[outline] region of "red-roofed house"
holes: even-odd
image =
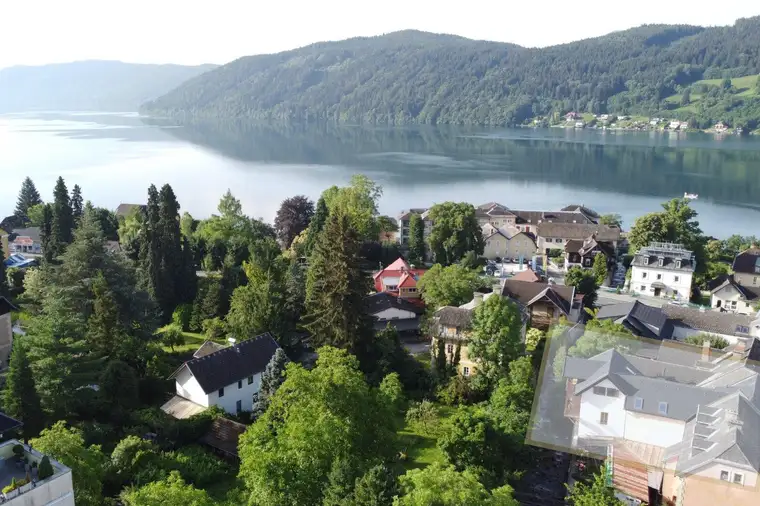
[[[418,299],[420,295],[417,289],[417,282],[422,275],[426,272],[426,269],[418,269],[412,268],[403,258],[399,258],[386,268],[374,274],[373,277],[376,292],[386,292],[396,294],[399,298],[410,299]]]

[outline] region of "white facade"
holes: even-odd
[[[251,411],[253,407],[253,395],[260,389],[261,381],[261,374],[257,373],[213,392],[206,393],[186,366],[176,375],[176,394],[204,407],[217,406],[232,414],[242,411]]]
[[[652,296],[665,297],[676,297],[682,300],[689,300],[691,296],[691,292],[693,273],[688,271],[677,271],[660,268],[655,264],[653,265],[643,266],[633,265],[630,282],[630,289],[634,292]],[[665,287],[653,287],[652,284],[661,284]]]
[[[713,332],[707,332],[702,330],[680,325],[674,325],[673,330],[672,337],[677,340],[684,340],[693,335],[707,333],[721,337],[727,340],[731,344],[735,344],[739,339],[737,336],[729,334],[724,334]]]
[[[758,476],[757,472],[739,468],[733,465],[719,464],[711,464],[694,471],[692,475],[708,478],[712,478],[716,480],[728,481],[733,483],[735,478],[741,479],[743,486],[751,488],[755,487]],[[737,474],[742,476],[736,476]]]
[[[711,294],[711,307],[748,315],[756,313],[753,309],[753,304],[757,300],[749,301],[733,286],[727,285]]]
[[[375,317],[382,321],[398,319],[414,319],[417,315],[413,312],[400,309],[396,308],[389,308],[374,314]]]
[[[626,414],[625,409],[625,397],[610,380],[603,380],[595,386],[617,390],[618,395],[614,397],[596,394],[593,387],[581,394],[580,411],[577,426],[577,435],[581,438],[623,437],[625,433]],[[603,414],[606,414],[606,421],[604,418]]]
[[[633,411],[626,411],[624,438],[629,440],[662,447],[667,447],[682,441],[685,428],[685,422]]]
[[[39,481],[35,484],[28,484],[6,493],[3,505],[12,506],[75,506],[75,502],[72,478],[72,471],[67,467],[54,460],[50,459],[55,474],[45,479]],[[12,439],[0,444],[0,458],[4,460],[13,458],[12,448],[20,442]],[[31,462],[40,463],[44,455],[37,451],[25,448],[25,456]]]

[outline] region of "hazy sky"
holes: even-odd
[[[337,40],[359,35],[375,35],[407,28],[456,34],[472,38],[512,42],[528,46],[545,46],[598,35],[647,23],[679,23],[703,25],[730,25],[738,18],[760,14],[758,0],[692,0],[686,3],[663,0],[641,0],[619,3],[608,0],[469,0],[385,0],[374,2],[357,0],[132,0],[125,2],[103,0],[0,0],[0,68],[20,64],[32,65],[88,59],[115,59],[132,62],[197,64],[206,62],[225,63],[240,56],[281,51],[324,40]]]

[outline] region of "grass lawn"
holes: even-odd
[[[441,429],[442,423],[454,413],[455,408],[441,405],[437,405],[439,412],[439,416],[436,423],[430,426],[427,430],[423,427],[413,424],[406,423],[405,425],[398,433],[401,443],[402,450],[406,453],[407,458],[403,461],[403,465],[406,470],[423,468],[435,462],[445,462],[444,454],[437,448],[437,435]]]
[[[183,354],[189,352],[194,352],[208,339],[201,333],[183,332],[184,338],[184,344],[177,346],[175,346],[173,351],[169,346],[163,346],[164,350],[169,353],[178,353]],[[219,344],[225,344],[225,340],[214,340]]]
[[[760,96],[756,87],[758,75],[751,75],[732,79],[731,81],[732,85],[736,90],[735,97],[749,97]],[[690,104],[686,106],[674,109],[673,112],[697,112],[697,106],[702,99],[702,94],[692,92],[690,96]],[[703,80],[697,81],[691,85],[691,89],[695,89],[700,85],[705,84],[709,86],[722,86],[723,79],[712,79],[710,80]],[[664,99],[667,103],[680,104],[682,95],[680,94],[674,94]]]

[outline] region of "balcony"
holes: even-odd
[[[51,504],[58,506],[74,506],[74,501],[71,469],[50,458],[54,474],[40,481],[38,474],[38,469],[44,455],[37,451],[22,445],[24,449],[21,457],[17,457],[13,450],[14,446],[21,444],[16,440],[10,440],[0,444],[0,490],[4,489],[13,483],[29,479],[28,483],[4,493],[0,492],[0,504],[12,506],[25,506],[29,505],[40,506]]]

